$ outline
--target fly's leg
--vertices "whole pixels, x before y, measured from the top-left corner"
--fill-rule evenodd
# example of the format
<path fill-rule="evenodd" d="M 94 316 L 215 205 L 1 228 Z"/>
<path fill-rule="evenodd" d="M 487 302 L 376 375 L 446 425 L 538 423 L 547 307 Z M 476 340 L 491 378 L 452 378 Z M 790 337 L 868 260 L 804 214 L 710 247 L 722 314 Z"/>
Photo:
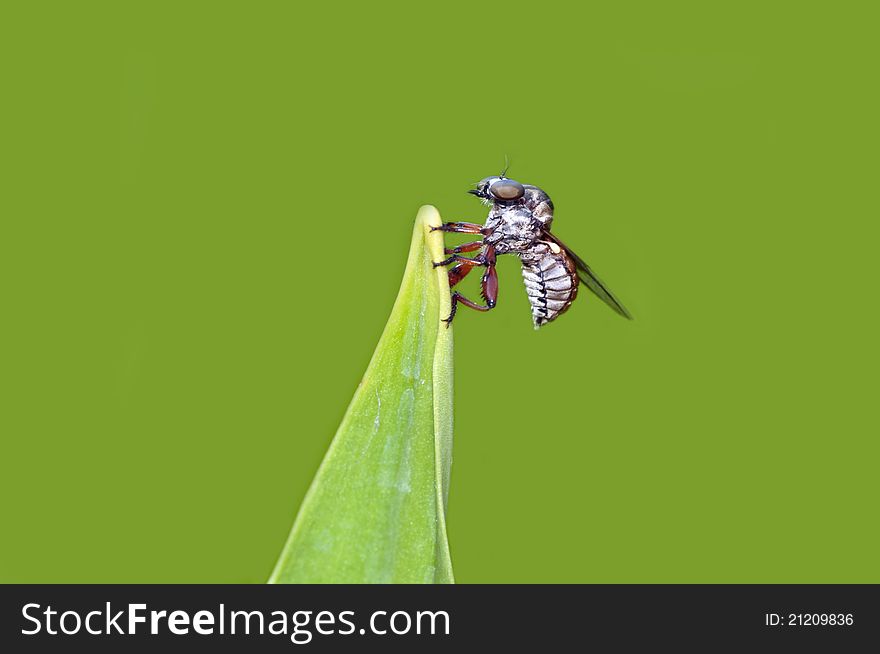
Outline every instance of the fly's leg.
<path fill-rule="evenodd" d="M 449 223 L 444 223 L 440 226 L 431 227 L 431 231 L 435 231 L 438 230 L 446 232 L 473 234 L 485 234 L 484 227 L 478 224 L 465 222 L 447 222 Z"/>
<path fill-rule="evenodd" d="M 489 311 L 492 307 L 480 305 L 466 298 L 457 291 L 452 294 L 452 299 L 450 315 L 445 319 L 442 320 L 447 324 L 447 329 L 451 324 L 456 314 L 458 302 L 473 309 L 484 312 Z"/>
<path fill-rule="evenodd" d="M 481 294 L 487 305 L 480 305 L 468 299 L 457 291 L 453 292 L 451 299 L 451 308 L 450 315 L 444 321 L 449 326 L 452 322 L 456 313 L 458 303 L 482 312 L 488 311 L 495 307 L 498 293 L 498 280 L 495 266 L 496 260 L 495 250 L 493 246 L 489 246 L 478 264 L 477 259 L 465 259 L 450 271 L 450 283 L 452 279 L 452 272 L 463 266 L 467 267 L 467 272 L 462 272 L 458 282 L 476 265 L 487 266 L 481 281 Z"/>
<path fill-rule="evenodd" d="M 449 272 L 449 284 L 452 288 L 463 279 L 471 270 L 473 265 L 484 265 L 478 257 L 472 260 L 462 257 L 451 257 L 443 261 L 435 263 L 434 267 L 451 264 L 454 260 L 458 262 Z M 449 232 L 473 234 L 490 235 L 493 231 L 477 224 L 462 222 L 449 222 L 437 227 L 431 227 L 431 231 L 439 230 Z M 462 252 L 471 252 L 480 249 L 483 245 L 483 241 L 473 241 L 451 248 L 444 248 L 444 253 L 455 255 Z"/>
<path fill-rule="evenodd" d="M 433 267 L 445 266 L 455 262 L 460 262 L 466 265 L 479 266 L 486 265 L 482 255 L 472 258 L 465 257 L 457 254 L 454 254 L 449 257 L 439 262 L 433 262 Z"/>
<path fill-rule="evenodd" d="M 456 285 L 474 269 L 474 266 L 463 264 L 465 263 L 458 263 L 449 270 L 448 274 L 449 283 L 450 289 Z"/>
<path fill-rule="evenodd" d="M 456 254 L 462 252 L 469 252 L 477 250 L 481 248 L 484 242 L 480 241 L 474 241 L 472 242 L 468 242 L 452 248 L 444 248 L 444 252 L 447 254 Z"/>
<path fill-rule="evenodd" d="M 491 310 L 496 304 L 498 293 L 498 278 L 496 268 L 496 256 L 494 246 L 488 246 L 486 254 L 486 270 L 481 281 L 481 294 L 487 305 Z"/>
<path fill-rule="evenodd" d="M 466 257 L 456 254 L 454 254 L 446 259 L 432 264 L 434 268 L 447 265 L 453 262 L 457 262 L 449 272 L 450 287 L 461 281 L 474 267 L 486 265 L 485 254 L 478 255 L 477 257 L 471 258 Z"/>

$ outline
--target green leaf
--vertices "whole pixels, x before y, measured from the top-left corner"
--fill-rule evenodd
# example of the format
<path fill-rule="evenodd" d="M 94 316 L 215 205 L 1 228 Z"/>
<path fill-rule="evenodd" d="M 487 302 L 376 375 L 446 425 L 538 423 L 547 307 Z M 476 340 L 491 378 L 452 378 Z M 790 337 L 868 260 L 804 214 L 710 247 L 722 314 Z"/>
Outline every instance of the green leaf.
<path fill-rule="evenodd" d="M 302 504 L 284 550 L 270 578 L 270 583 L 454 583 L 446 534 L 445 515 L 451 461 L 453 412 L 453 331 L 440 321 L 450 313 L 450 297 L 446 269 L 431 264 L 444 258 L 443 232 L 429 230 L 442 223 L 436 208 L 424 205 L 417 215 L 406 269 L 394 307 L 364 376 Z"/>

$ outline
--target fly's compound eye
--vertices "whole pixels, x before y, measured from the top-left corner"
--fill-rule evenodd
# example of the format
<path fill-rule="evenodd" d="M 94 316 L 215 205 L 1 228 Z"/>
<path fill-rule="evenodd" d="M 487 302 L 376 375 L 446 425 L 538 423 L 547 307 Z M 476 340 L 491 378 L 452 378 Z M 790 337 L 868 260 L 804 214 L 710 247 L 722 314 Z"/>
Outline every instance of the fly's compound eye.
<path fill-rule="evenodd" d="M 490 195 L 497 200 L 505 202 L 514 201 L 520 199 L 524 196 L 524 188 L 522 184 L 513 180 L 507 179 L 503 179 L 492 184 L 489 189 Z"/>

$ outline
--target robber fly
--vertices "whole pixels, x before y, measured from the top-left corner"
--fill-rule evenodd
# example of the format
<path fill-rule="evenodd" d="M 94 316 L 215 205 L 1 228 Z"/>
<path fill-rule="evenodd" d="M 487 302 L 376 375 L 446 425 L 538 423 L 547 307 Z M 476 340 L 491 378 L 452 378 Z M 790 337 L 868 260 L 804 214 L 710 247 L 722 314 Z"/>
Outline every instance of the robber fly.
<path fill-rule="evenodd" d="M 449 326 L 454 318 L 459 303 L 480 311 L 488 311 L 496 305 L 498 286 L 496 255 L 515 254 L 521 258 L 523 277 L 536 329 L 554 320 L 568 309 L 577 296 L 579 281 L 621 316 L 632 319 L 628 311 L 582 259 L 550 232 L 554 208 L 549 196 L 540 188 L 508 179 L 503 172 L 498 176 L 484 178 L 470 192 L 491 208 L 485 225 L 463 222 L 450 222 L 434 228 L 449 232 L 481 235 L 481 239 L 444 250 L 451 256 L 443 261 L 434 263 L 434 267 L 455 264 L 448 272 L 450 287 L 454 287 L 475 267 L 485 267 L 481 285 L 485 306 L 470 300 L 457 291 L 452 292 L 451 314 L 444 320 Z M 471 258 L 459 254 L 478 250 L 479 254 Z"/>

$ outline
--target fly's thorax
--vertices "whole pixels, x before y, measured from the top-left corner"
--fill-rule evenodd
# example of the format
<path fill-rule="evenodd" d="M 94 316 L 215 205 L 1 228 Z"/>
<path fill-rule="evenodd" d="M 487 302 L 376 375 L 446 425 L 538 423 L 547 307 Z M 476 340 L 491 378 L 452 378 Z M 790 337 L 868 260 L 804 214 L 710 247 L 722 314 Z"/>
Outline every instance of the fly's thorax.
<path fill-rule="evenodd" d="M 499 254 L 514 252 L 526 252 L 540 235 L 542 225 L 525 205 L 519 204 L 514 206 L 494 206 L 485 225 L 492 233 L 485 238 L 487 244 L 494 245 Z"/>
<path fill-rule="evenodd" d="M 523 204 L 532 212 L 533 217 L 541 223 L 545 229 L 549 229 L 553 220 L 554 206 L 548 195 L 541 189 L 532 185 L 524 185 L 525 192 L 523 200 Z"/>

